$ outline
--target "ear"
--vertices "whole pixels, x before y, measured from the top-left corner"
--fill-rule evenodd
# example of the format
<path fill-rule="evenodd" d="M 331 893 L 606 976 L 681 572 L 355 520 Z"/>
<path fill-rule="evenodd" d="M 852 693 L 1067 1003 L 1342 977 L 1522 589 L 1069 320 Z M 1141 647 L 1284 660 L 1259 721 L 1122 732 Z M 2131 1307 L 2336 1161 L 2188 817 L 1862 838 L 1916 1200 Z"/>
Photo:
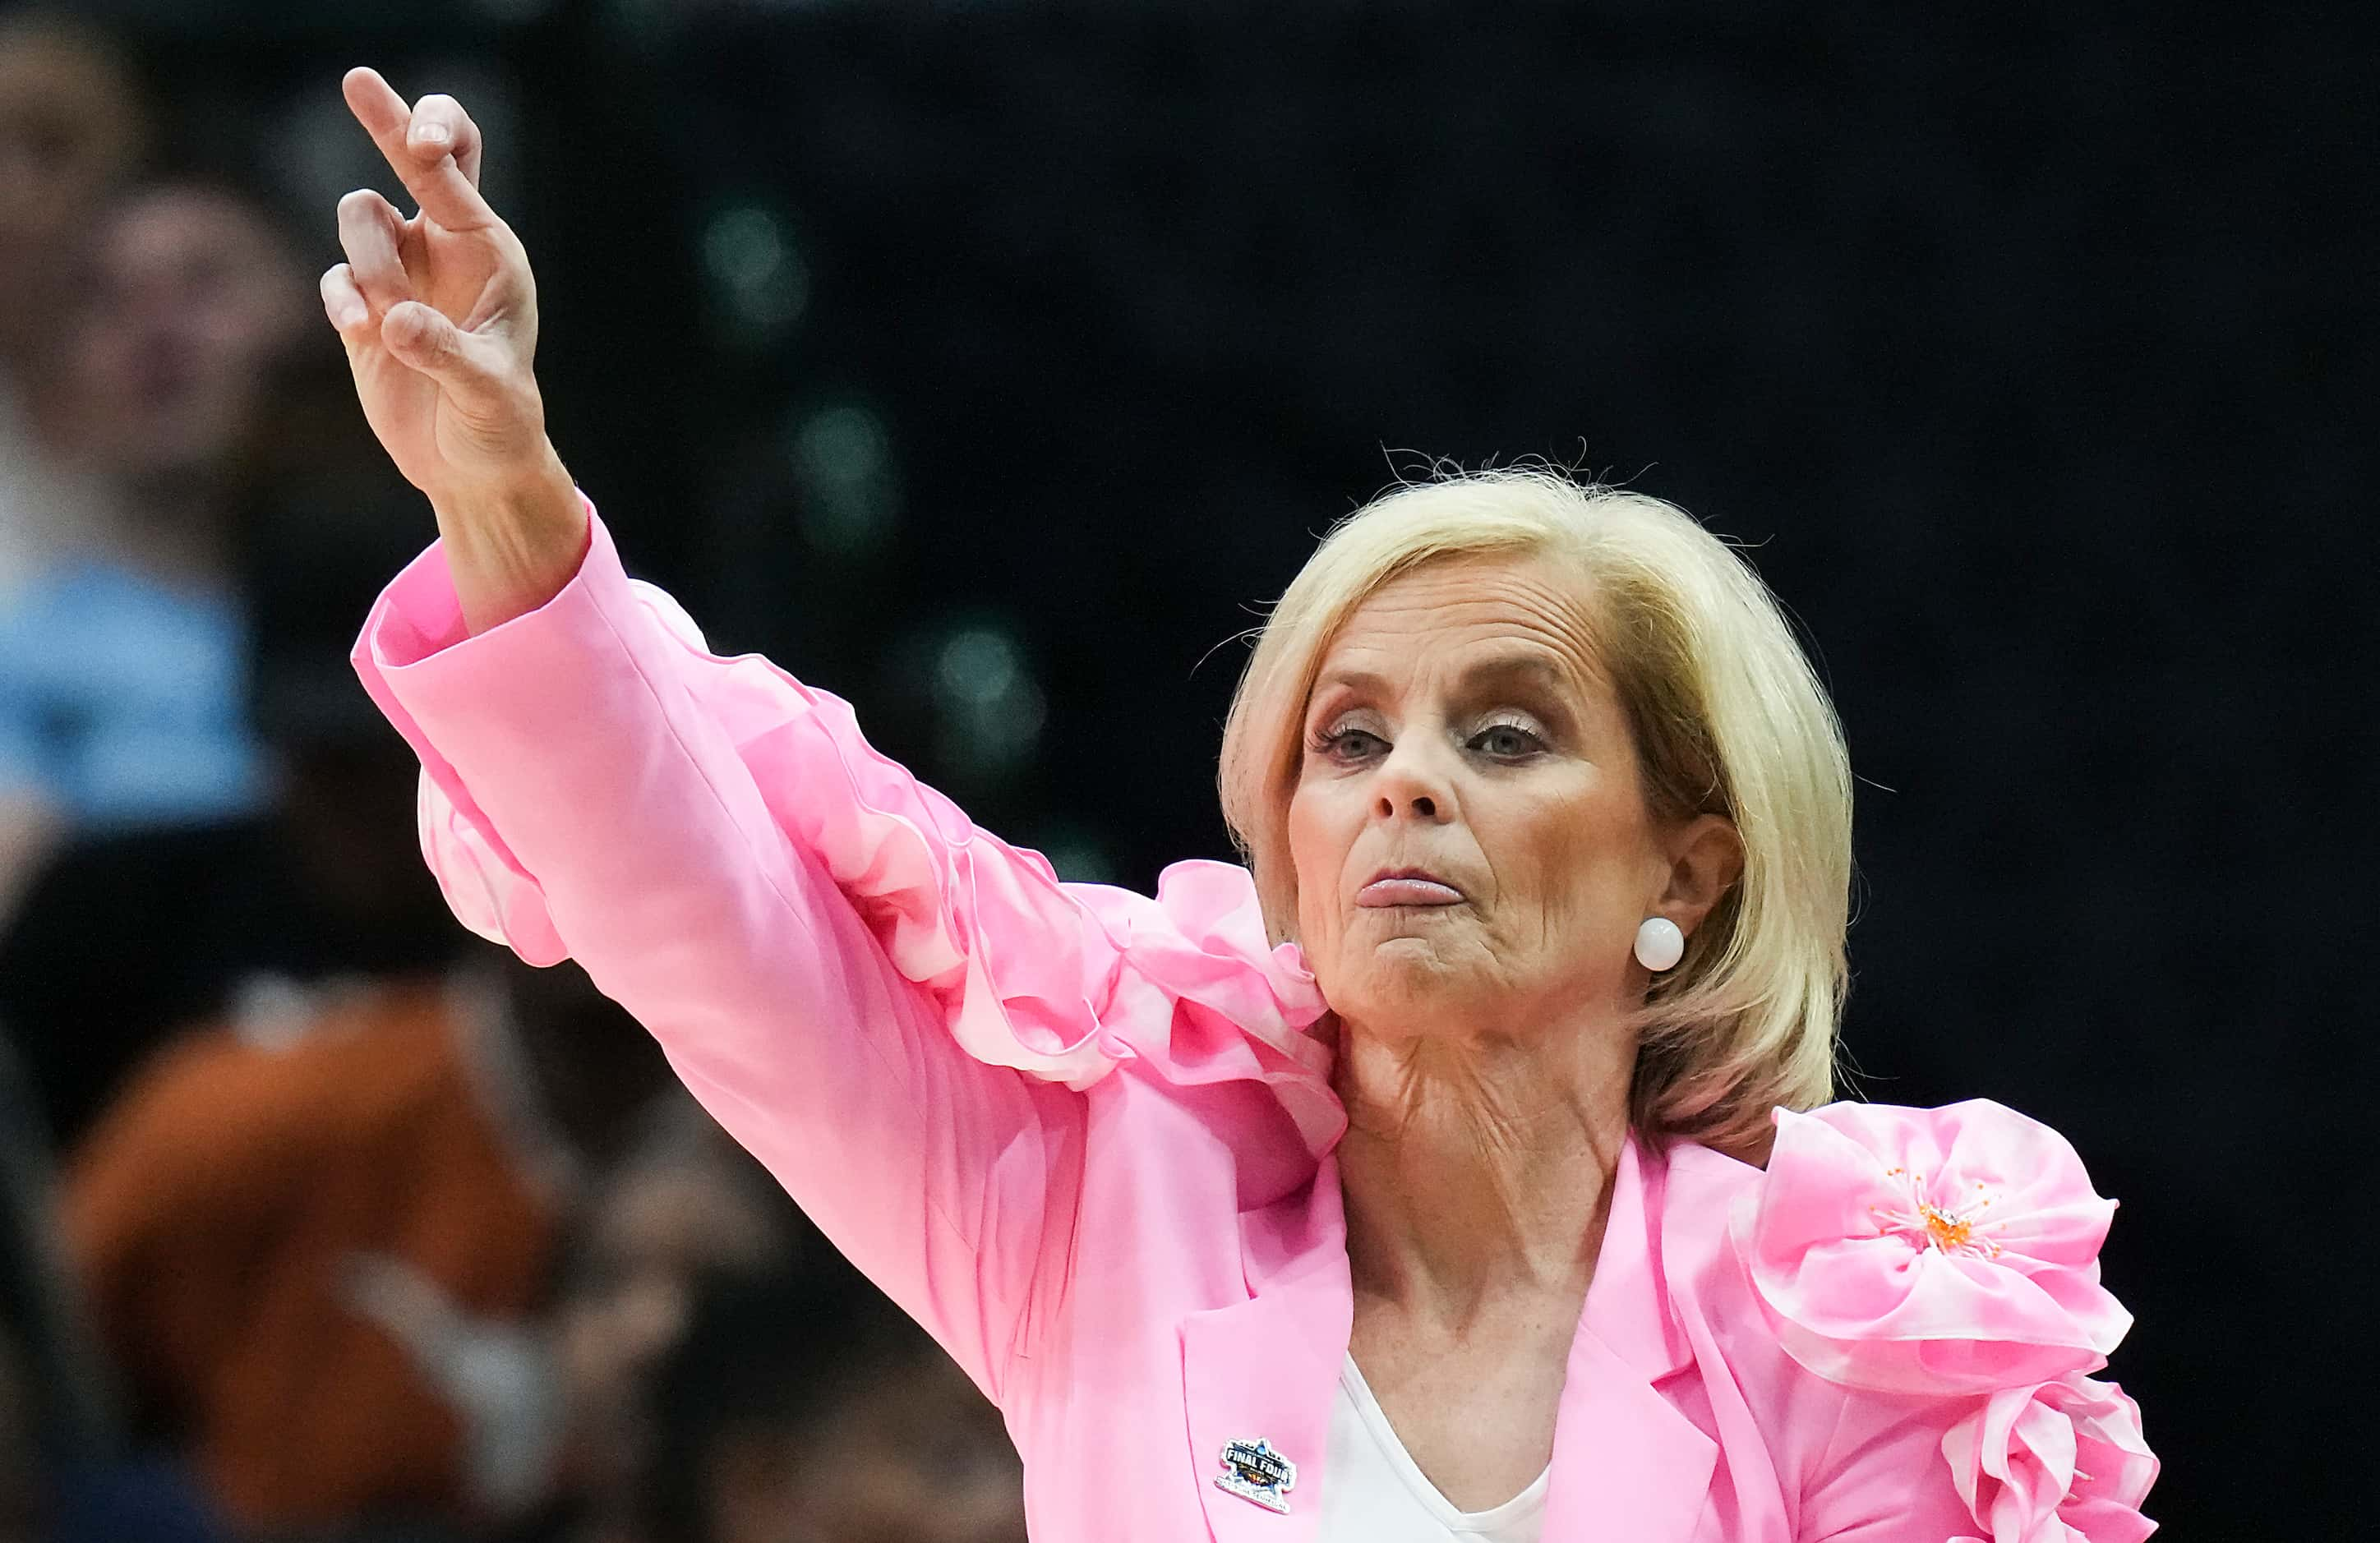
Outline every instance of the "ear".
<path fill-rule="evenodd" d="M 1703 814 L 1672 830 L 1665 844 L 1670 862 L 1668 885 L 1658 903 L 1658 914 L 1667 917 L 1690 936 L 1741 877 L 1743 864 L 1742 842 L 1733 823 L 1721 814 Z"/>

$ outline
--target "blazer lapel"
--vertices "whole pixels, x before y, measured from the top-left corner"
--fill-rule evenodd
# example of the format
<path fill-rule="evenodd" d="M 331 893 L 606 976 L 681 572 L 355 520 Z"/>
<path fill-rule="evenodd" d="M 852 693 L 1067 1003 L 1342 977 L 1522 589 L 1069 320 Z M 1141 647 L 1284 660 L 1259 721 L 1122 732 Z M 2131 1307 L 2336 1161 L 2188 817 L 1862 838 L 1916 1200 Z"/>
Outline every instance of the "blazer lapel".
<path fill-rule="evenodd" d="M 1718 1445 L 1657 1390 L 1657 1384 L 1691 1366 L 1691 1352 L 1667 1309 L 1656 1230 L 1660 1213 L 1661 1168 L 1647 1159 L 1632 1133 L 1616 1169 L 1606 1233 L 1570 1357 L 1557 1425 L 1544 1535 L 1545 1543 L 1626 1537 L 1633 1543 L 1687 1543 L 1706 1507 Z"/>
<path fill-rule="evenodd" d="M 1215 1543 L 1312 1543 L 1317 1535 L 1331 1409 L 1352 1329 L 1352 1301 L 1342 1204 L 1334 1158 L 1326 1158 L 1309 1190 L 1240 1217 L 1248 1300 L 1188 1315 L 1180 1321 L 1189 1440 L 1201 1498 Z M 1556 1429 L 1544 1543 L 1623 1537 L 1633 1543 L 1689 1543 L 1707 1505 L 1718 1445 L 1660 1393 L 1658 1384 L 1692 1367 L 1691 1351 L 1667 1308 L 1657 1234 L 1663 1172 L 1632 1136 L 1620 1156 L 1603 1246 L 1571 1352 Z M 1230 1445 L 1260 1441 L 1297 1466 L 1281 1513 L 1217 1486 Z"/>
<path fill-rule="evenodd" d="M 1319 1520 L 1323 1462 L 1339 1374 L 1350 1340 L 1353 1305 L 1336 1160 L 1326 1157 L 1310 1190 L 1241 1218 L 1249 1300 L 1187 1315 L 1180 1323 L 1189 1437 L 1201 1499 L 1216 1543 L 1313 1543 Z M 1278 1493 L 1285 1513 L 1217 1486 L 1214 1480 L 1231 1476 L 1224 1456 L 1232 1444 L 1260 1442 L 1295 1465 L 1294 1478 Z"/>

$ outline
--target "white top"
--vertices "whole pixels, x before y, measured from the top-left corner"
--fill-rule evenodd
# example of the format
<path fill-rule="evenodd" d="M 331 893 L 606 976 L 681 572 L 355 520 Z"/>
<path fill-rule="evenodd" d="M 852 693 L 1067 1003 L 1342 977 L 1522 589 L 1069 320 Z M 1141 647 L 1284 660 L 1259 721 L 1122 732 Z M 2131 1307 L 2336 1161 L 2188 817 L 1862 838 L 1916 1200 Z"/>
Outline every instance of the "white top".
<path fill-rule="evenodd" d="M 1330 1425 L 1327 1463 L 1330 1478 L 1321 1507 L 1320 1543 L 1539 1543 L 1550 1466 L 1513 1498 L 1486 1512 L 1462 1513 L 1449 1502 L 1411 1459 L 1350 1355 L 1342 1367 Z"/>

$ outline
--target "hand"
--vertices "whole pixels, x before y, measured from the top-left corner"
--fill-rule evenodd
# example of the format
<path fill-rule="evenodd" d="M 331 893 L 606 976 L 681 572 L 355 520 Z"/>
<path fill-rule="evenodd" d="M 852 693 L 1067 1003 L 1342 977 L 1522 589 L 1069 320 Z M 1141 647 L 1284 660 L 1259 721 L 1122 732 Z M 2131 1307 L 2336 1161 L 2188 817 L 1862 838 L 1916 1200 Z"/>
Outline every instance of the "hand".
<path fill-rule="evenodd" d="M 435 507 L 467 621 L 475 632 L 541 603 L 568 581 L 584 550 L 585 523 L 575 490 L 546 436 L 542 402 L 532 370 L 537 331 L 536 293 L 525 249 L 482 197 L 478 185 L 483 149 L 478 126 L 451 96 L 427 95 L 411 107 L 372 69 L 358 67 L 343 79 L 345 99 L 417 202 L 419 211 L 408 220 L 375 190 L 358 189 L 341 199 L 337 225 L 347 261 L 328 269 L 320 282 L 325 310 L 343 340 L 367 420 L 403 474 Z"/>

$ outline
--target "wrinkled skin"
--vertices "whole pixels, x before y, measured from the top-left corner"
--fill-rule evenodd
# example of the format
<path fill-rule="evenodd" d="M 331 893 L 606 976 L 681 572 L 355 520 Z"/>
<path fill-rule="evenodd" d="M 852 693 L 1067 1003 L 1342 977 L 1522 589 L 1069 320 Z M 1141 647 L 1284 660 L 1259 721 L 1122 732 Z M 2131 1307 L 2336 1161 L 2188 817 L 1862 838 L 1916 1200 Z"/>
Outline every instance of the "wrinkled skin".
<path fill-rule="evenodd" d="M 1716 815 L 1664 827 L 1649 815 L 1624 709 L 1595 659 L 1591 626 L 1575 577 L 1552 557 L 1436 563 L 1386 584 L 1363 603 L 1329 646 L 1304 723 L 1306 747 L 1289 812 L 1290 847 L 1299 879 L 1299 939 L 1334 1011 L 1365 1032 L 1390 1038 L 1520 1035 L 1591 1012 L 1611 1017 L 1643 995 L 1651 976 L 1632 955 L 1637 928 L 1648 916 L 1666 915 L 1690 935 L 1737 869 L 1732 829 Z M 1462 892 L 1459 905 L 1363 906 L 1359 892 L 1382 868 L 1426 868 Z"/>

